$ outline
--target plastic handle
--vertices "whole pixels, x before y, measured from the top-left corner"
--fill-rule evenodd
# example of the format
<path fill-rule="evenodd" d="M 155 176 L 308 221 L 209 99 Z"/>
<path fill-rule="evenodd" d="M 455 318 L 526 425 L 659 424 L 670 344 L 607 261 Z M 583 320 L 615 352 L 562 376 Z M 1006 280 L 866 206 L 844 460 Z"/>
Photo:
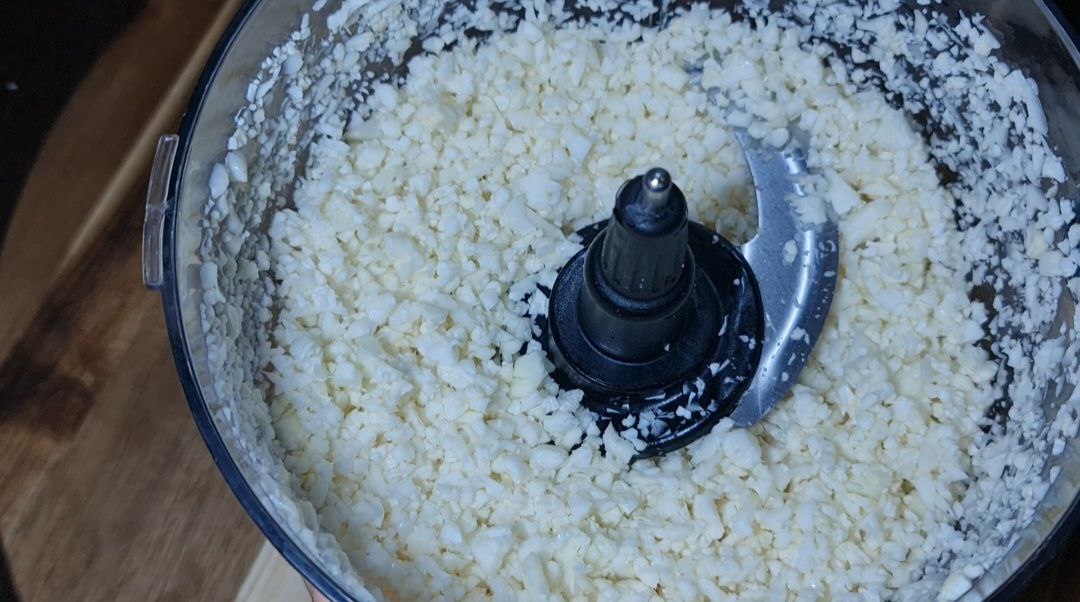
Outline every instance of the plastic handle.
<path fill-rule="evenodd" d="M 146 288 L 159 291 L 163 283 L 163 255 L 164 217 L 169 206 L 168 191 L 172 173 L 172 169 L 180 137 L 171 134 L 161 136 L 158 141 L 150 175 L 146 200 L 142 242 L 142 267 L 143 283 Z"/>

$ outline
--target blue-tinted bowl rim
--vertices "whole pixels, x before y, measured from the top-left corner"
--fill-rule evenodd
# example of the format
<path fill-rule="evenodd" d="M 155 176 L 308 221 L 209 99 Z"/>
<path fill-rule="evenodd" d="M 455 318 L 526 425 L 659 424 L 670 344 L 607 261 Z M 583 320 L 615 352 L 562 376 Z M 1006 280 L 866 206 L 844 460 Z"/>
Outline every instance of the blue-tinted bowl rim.
<path fill-rule="evenodd" d="M 354 599 L 294 542 L 263 505 L 241 473 L 216 427 L 197 382 L 180 311 L 177 270 L 175 219 L 191 140 L 209 90 L 233 43 L 262 0 L 246 0 L 221 37 L 199 78 L 181 122 L 177 155 L 174 161 L 168 194 L 169 202 L 164 219 L 163 270 L 162 298 L 166 324 L 175 364 L 196 425 L 213 459 L 236 498 L 270 543 L 303 578 L 332 600 L 345 601 Z"/>

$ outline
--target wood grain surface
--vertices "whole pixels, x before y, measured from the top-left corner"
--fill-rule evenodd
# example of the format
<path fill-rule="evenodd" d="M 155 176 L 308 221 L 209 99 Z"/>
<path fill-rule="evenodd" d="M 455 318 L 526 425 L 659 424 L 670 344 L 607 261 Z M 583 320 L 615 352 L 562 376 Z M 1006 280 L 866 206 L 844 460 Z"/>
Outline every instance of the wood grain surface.
<path fill-rule="evenodd" d="M 23 189 L 0 258 L 0 308 L 0 358 L 14 345 L 63 269 L 86 250 L 131 191 L 142 188 L 158 135 L 174 129 L 194 83 L 219 35 L 240 4 L 240 0 L 151 0 L 135 22 L 107 49 L 74 94 L 46 140 Z"/>
<path fill-rule="evenodd" d="M 308 601 L 308 595 L 304 583 L 297 572 L 285 561 L 269 543 L 265 543 L 252 565 L 236 596 L 236 602 L 283 602 Z"/>
<path fill-rule="evenodd" d="M 141 288 L 139 251 L 145 184 L 156 136 L 174 129 L 196 78 L 239 0 L 152 0 L 130 28 L 109 47 L 80 86 L 52 130 L 27 181 L 0 259 L 0 414 L 0 532 L 15 590 L 23 600 L 232 600 L 264 541 L 221 479 L 193 425 L 172 362 L 158 296 Z"/>
<path fill-rule="evenodd" d="M 104 52 L 53 128 L 24 189 L 0 257 L 0 489 L 0 601 L 18 595 L 21 600 L 242 600 L 246 602 L 306 599 L 298 577 L 265 542 L 229 492 L 195 430 L 174 370 L 158 297 L 140 286 L 139 245 L 145 184 L 154 143 L 159 134 L 174 130 L 184 104 L 212 46 L 241 0 L 151 0 L 132 25 Z M 1080 600 L 1080 538 L 1074 537 L 1064 552 L 1038 577 L 1023 600 Z"/>

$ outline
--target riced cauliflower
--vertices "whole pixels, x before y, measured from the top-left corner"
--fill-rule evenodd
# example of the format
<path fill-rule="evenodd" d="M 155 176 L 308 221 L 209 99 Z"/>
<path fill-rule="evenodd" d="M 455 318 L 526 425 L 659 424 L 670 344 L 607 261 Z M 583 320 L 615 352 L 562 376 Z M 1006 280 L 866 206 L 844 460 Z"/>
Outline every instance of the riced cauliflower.
<path fill-rule="evenodd" d="M 414 58 L 402 90 L 381 84 L 341 135 L 320 140 L 293 209 L 277 212 L 270 227 L 271 261 L 281 304 L 267 371 L 274 384 L 271 410 L 288 465 L 359 571 L 386 594 L 409 599 L 473 596 L 600 599 L 887 596 L 916 575 L 971 466 L 965 452 L 989 403 L 994 366 L 972 343 L 982 332 L 958 272 L 960 236 L 951 221 L 952 200 L 940 187 L 921 140 L 876 92 L 845 92 L 839 75 L 819 67 L 821 58 L 798 47 L 798 38 L 774 25 L 753 29 L 722 14 L 695 12 L 635 41 L 595 26 L 559 29 L 533 20 L 480 44 L 463 40 L 451 50 Z M 724 106 L 765 138 L 800 118 L 808 127 L 816 163 L 839 183 L 846 199 L 841 279 L 831 321 L 790 399 L 756 429 L 732 430 L 728 421 L 686 450 L 627 468 L 634 448 L 611 432 L 599 432 L 576 391 L 561 391 L 547 375 L 544 355 L 534 338 L 526 300 L 537 284 L 550 286 L 560 266 L 581 247 L 566 233 L 606 216 L 619 183 L 655 163 L 669 167 L 699 218 L 736 239 L 752 233 L 752 181 L 727 124 L 713 116 L 705 90 L 690 84 L 683 66 L 705 52 L 720 58 L 706 60 L 702 85 L 719 87 Z"/>
<path fill-rule="evenodd" d="M 969 299 L 970 276 L 986 276 L 991 234 L 960 230 L 956 199 L 980 208 L 991 202 L 985 189 L 943 189 L 934 167 L 947 152 L 916 134 L 904 113 L 819 38 L 869 30 L 858 10 L 838 2 L 794 2 L 788 16 L 750 19 L 696 6 L 655 29 L 616 20 L 568 21 L 544 3 L 528 3 L 520 21 L 498 16 L 483 1 L 474 9 L 482 36 L 465 37 L 451 24 L 429 33 L 402 80 L 382 80 L 323 108 L 303 170 L 293 154 L 281 157 L 301 176 L 288 198 L 274 197 L 284 176 L 260 174 L 238 150 L 267 138 L 243 111 L 223 162 L 211 171 L 208 224 L 235 237 L 203 246 L 204 323 L 212 368 L 235 375 L 214 383 L 223 398 L 254 398 L 260 383 L 269 403 L 226 412 L 225 422 L 249 424 L 276 459 L 265 484 L 282 517 L 357 596 L 384 599 L 744 600 L 856 600 L 963 596 L 984 569 L 975 558 L 979 546 L 1008 547 L 977 522 L 1039 500 L 1039 460 L 1022 428 L 993 440 L 985 432 L 987 409 L 1001 392 L 999 364 L 978 345 L 990 320 L 984 305 Z M 686 193 L 692 218 L 739 242 L 755 233 L 753 182 L 730 127 L 739 126 L 776 147 L 788 143 L 790 124 L 809 134 L 809 163 L 840 220 L 842 252 L 836 295 L 827 325 L 791 393 L 759 425 L 739 430 L 727 420 L 685 449 L 629 465 L 635 447 L 611 428 L 601 432 L 577 391 L 558 389 L 534 332 L 533 316 L 547 309 L 541 292 L 580 246 L 572 232 L 607 216 L 620 183 L 654 165 L 665 166 Z M 326 71 L 358 80 L 371 75 L 357 67 L 381 34 L 392 57 L 403 59 L 417 26 L 389 3 L 371 25 L 334 47 Z M 311 103 L 326 79 L 308 76 L 296 57 L 307 35 L 305 27 L 270 61 L 270 79 L 296 75 L 289 97 Z M 265 238 L 243 238 L 226 204 L 244 194 L 272 203 Z M 1075 272 L 1076 256 L 1032 234 L 1023 254 L 1049 278 Z M 1008 338 L 1000 348 L 1028 384 L 1051 370 L 1052 358 L 1031 360 Z M 1009 462 L 1034 468 L 990 493 L 978 479 Z M 352 0 L 329 15 L 331 30 L 347 30 L 369 3 Z M 987 60 L 997 41 L 969 22 L 964 30 L 979 60 Z M 1076 412 L 1054 423 L 1065 439 L 1076 434 Z M 903 29 L 873 20 L 883 46 Z M 1052 155 L 1032 177 L 1062 178 Z M 252 245 L 252 258 L 227 263 L 242 244 Z M 686 75 L 690 64 L 703 64 L 700 87 Z M 649 15 L 649 3 L 623 7 L 630 15 Z M 797 240 L 776 251 L 793 262 Z M 862 60 L 886 51 L 864 43 Z M 998 215 L 1004 223 L 1014 211 L 1002 202 Z M 887 85 L 908 85 L 897 71 Z M 257 107 L 263 83 L 248 98 Z"/>

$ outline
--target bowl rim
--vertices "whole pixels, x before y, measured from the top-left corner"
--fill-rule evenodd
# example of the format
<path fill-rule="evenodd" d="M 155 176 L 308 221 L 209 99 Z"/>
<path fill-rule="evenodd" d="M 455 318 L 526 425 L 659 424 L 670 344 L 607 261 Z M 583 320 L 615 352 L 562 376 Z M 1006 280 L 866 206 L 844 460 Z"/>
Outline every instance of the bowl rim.
<path fill-rule="evenodd" d="M 203 69 L 184 112 L 179 129 L 179 143 L 169 184 L 163 230 L 163 284 L 161 291 L 167 331 L 177 372 L 196 426 L 214 461 L 236 499 L 269 542 L 304 579 L 331 600 L 354 600 L 352 596 L 298 545 L 275 519 L 252 489 L 230 453 L 213 419 L 198 382 L 180 310 L 181 306 L 177 270 L 178 265 L 176 216 L 191 143 L 208 93 L 234 42 L 262 0 L 245 0 L 223 33 Z"/>
<path fill-rule="evenodd" d="M 1080 529 L 1080 491 L 1072 500 L 1057 522 L 1036 548 L 986 599 L 989 602 L 1001 602 L 1020 598 L 1024 591 L 1034 579 L 1050 562 L 1054 560 L 1070 540 Z M 1045 14 L 1051 27 L 1076 64 L 1080 68 L 1080 36 L 1054 0 L 1034 0 L 1034 2 Z"/>

